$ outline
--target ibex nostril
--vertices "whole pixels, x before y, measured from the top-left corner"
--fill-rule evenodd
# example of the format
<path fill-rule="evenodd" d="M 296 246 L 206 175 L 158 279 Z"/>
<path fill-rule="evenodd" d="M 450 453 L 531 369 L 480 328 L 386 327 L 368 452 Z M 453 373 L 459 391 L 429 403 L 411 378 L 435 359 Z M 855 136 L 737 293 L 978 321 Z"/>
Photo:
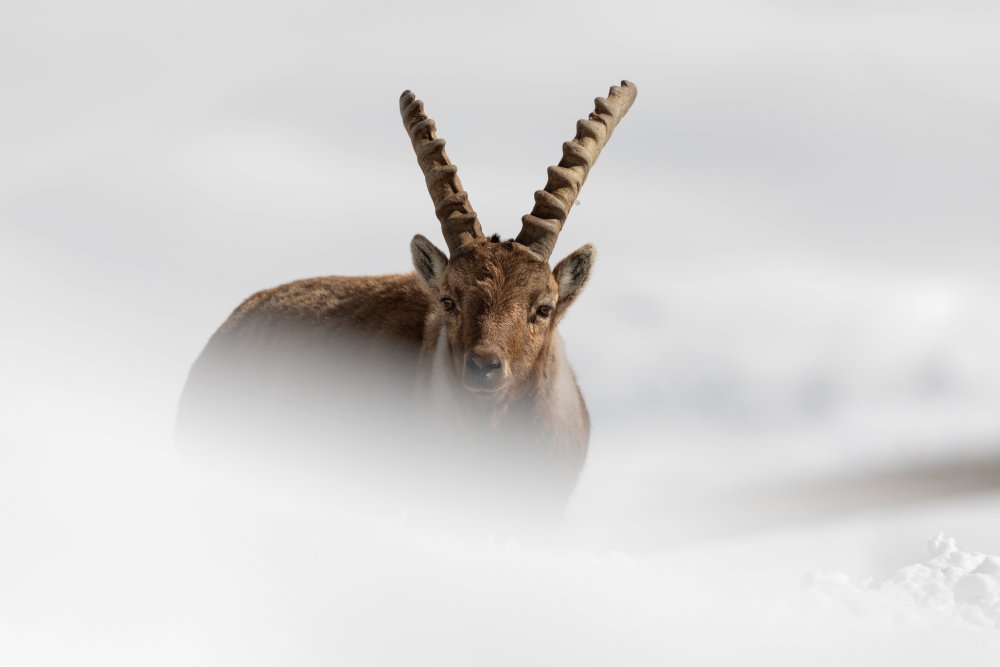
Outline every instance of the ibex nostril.
<path fill-rule="evenodd" d="M 492 372 L 500 368 L 502 364 L 496 355 L 470 355 L 466 363 L 467 371 L 478 375 L 487 376 Z"/>

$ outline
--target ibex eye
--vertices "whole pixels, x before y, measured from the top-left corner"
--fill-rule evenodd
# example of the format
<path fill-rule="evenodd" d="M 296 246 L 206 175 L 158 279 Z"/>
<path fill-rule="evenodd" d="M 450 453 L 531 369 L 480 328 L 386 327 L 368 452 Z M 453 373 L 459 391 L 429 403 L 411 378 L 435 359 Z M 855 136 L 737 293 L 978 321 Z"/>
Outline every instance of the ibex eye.
<path fill-rule="evenodd" d="M 545 318 L 549 317 L 552 311 L 552 306 L 546 305 L 542 305 L 536 310 L 536 314 L 540 317 Z"/>
<path fill-rule="evenodd" d="M 441 300 L 443 307 L 446 312 L 451 312 L 455 309 L 455 304 L 453 300 L 447 297 L 443 297 Z"/>

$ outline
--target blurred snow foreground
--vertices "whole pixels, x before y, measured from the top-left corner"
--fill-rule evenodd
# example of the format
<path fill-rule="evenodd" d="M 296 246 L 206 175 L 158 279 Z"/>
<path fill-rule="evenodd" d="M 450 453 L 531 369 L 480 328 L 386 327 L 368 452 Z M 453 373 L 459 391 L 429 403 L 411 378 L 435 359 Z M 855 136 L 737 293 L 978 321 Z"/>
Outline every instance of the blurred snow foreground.
<path fill-rule="evenodd" d="M 809 531 L 625 553 L 595 545 L 569 526 L 543 540 L 427 528 L 414 513 L 387 514 L 347 503 L 343 492 L 281 469 L 221 470 L 144 457 L 126 447 L 117 450 L 118 468 L 92 455 L 98 444 L 52 458 L 53 450 L 41 441 L 35 451 L 18 450 L 0 476 L 19 499 L 17 511 L 0 513 L 0 533 L 7 539 L 0 560 L 0 665 L 422 665 L 643 665 L 647 664 L 888 665 L 995 665 L 1000 651 L 1000 633 L 996 629 L 996 558 L 962 552 L 950 540 L 936 539 L 929 563 L 912 565 L 878 583 L 854 586 L 843 576 L 811 576 L 802 591 L 794 583 L 817 562 L 845 562 L 865 550 L 864 530 L 824 526 L 821 540 Z M 819 542 L 828 558 L 795 559 L 797 545 Z M 899 539 L 881 530 L 878 540 L 883 545 Z"/>
<path fill-rule="evenodd" d="M 806 601 L 842 607 L 855 614 L 914 627 L 943 627 L 978 626 L 1000 630 L 1000 556 L 960 551 L 955 540 L 940 533 L 927 543 L 931 558 L 926 562 L 906 566 L 881 579 L 869 579 L 856 586 L 846 574 L 810 574 L 803 578 L 802 585 Z"/>

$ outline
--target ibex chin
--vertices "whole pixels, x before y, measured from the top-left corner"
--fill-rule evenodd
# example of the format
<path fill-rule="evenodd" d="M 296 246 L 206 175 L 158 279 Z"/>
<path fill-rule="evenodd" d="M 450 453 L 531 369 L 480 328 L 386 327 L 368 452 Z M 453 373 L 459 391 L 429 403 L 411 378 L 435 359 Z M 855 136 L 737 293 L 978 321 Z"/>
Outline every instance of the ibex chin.
<path fill-rule="evenodd" d="M 308 432 L 315 445 L 345 439 L 343 427 L 350 426 L 352 442 L 397 426 L 395 453 L 374 458 L 397 463 L 396 453 L 457 476 L 467 469 L 454 467 L 453 454 L 466 463 L 478 457 L 472 452 L 490 452 L 477 465 L 496 468 L 496 461 L 517 461 L 505 479 L 541 481 L 551 496 L 567 498 L 585 461 L 590 431 L 589 413 L 555 329 L 588 281 L 595 257 L 594 246 L 582 246 L 550 269 L 549 261 L 559 234 L 589 172 L 612 133 L 635 99 L 636 85 L 625 81 L 595 102 L 595 111 L 577 123 L 576 137 L 564 144 L 560 164 L 548 168 L 548 180 L 513 241 L 484 235 L 476 213 L 421 101 L 408 90 L 400 97 L 400 111 L 437 214 L 449 252 L 445 254 L 421 234 L 410 242 L 415 273 L 370 277 L 323 277 L 300 280 L 256 293 L 240 305 L 213 336 L 193 367 L 183 394 L 178 424 L 181 434 L 201 429 L 209 437 L 239 431 L 286 444 Z M 428 464 L 427 440 L 430 444 L 449 443 L 448 460 Z"/>

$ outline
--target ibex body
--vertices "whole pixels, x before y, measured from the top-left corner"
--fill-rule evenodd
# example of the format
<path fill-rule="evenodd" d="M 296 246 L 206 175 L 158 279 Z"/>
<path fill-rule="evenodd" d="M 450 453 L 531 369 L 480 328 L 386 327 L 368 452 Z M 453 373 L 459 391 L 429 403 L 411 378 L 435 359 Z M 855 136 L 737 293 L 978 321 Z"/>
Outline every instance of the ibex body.
<path fill-rule="evenodd" d="M 523 218 L 520 234 L 510 242 L 483 235 L 477 216 L 421 102 L 407 91 L 401 98 L 399 107 L 443 229 L 449 256 L 419 234 L 410 242 L 415 273 L 374 277 L 326 277 L 302 280 L 259 292 L 245 301 L 216 332 L 192 369 L 181 403 L 180 427 L 185 431 L 205 427 L 212 436 L 242 425 L 248 433 L 293 439 L 309 433 L 336 440 L 344 419 L 370 425 L 377 434 L 390 421 L 418 441 L 404 446 L 407 461 L 424 457 L 427 441 L 447 441 L 449 455 L 467 456 L 488 466 L 516 461 L 510 472 L 519 480 L 536 480 L 555 497 L 567 497 L 586 457 L 590 427 L 586 406 L 555 329 L 589 278 L 595 255 L 592 245 L 583 246 L 551 268 L 548 261 L 558 235 L 590 169 L 617 124 L 635 99 L 635 85 L 625 82 L 600 99 L 589 119 L 579 121 L 575 138 L 564 145 L 563 160 L 549 169 L 547 187 L 536 193 L 534 210 Z"/>

